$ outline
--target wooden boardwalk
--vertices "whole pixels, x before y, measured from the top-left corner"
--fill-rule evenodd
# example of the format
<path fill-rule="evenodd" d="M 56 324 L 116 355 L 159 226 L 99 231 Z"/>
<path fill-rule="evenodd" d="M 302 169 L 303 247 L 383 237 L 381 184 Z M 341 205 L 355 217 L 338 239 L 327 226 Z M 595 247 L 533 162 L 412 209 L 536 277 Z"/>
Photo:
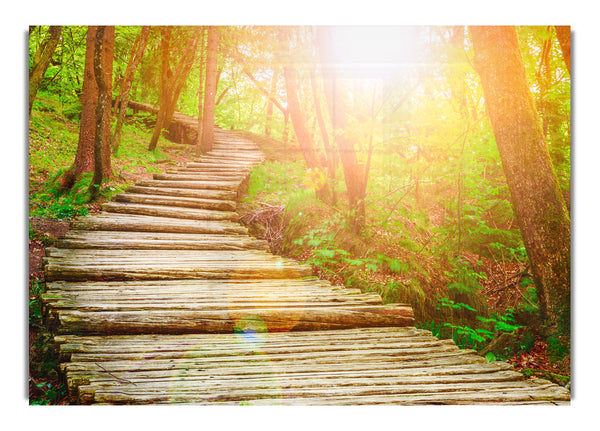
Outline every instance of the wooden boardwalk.
<path fill-rule="evenodd" d="M 236 198 L 252 166 L 262 162 L 262 155 L 254 143 L 218 128 L 212 151 L 184 168 L 155 175 L 153 180 L 141 182 L 103 206 L 102 213 L 76 219 L 56 247 L 48 249 L 45 261 L 47 292 L 43 297 L 45 317 L 53 329 L 72 403 L 140 404 L 144 403 L 349 405 L 368 404 L 456 404 L 501 403 L 509 404 L 568 403 L 570 391 L 542 379 L 527 379 L 503 362 L 488 363 L 474 351 L 458 349 L 451 340 L 438 340 L 428 331 L 416 329 L 411 307 L 401 304 L 383 305 L 380 296 L 338 286 L 311 277 L 310 267 L 269 253 L 267 244 L 250 236 L 237 221 Z"/>

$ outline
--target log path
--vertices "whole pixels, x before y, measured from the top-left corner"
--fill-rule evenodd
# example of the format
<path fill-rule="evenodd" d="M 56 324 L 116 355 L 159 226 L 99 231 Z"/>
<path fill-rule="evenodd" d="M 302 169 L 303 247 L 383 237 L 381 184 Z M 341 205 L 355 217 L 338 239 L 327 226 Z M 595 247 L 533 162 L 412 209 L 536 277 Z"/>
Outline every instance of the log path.
<path fill-rule="evenodd" d="M 458 404 L 501 403 L 506 404 L 569 403 L 570 391 L 544 380 L 526 379 L 504 362 L 487 363 L 473 350 L 459 350 L 451 340 L 438 340 L 428 331 L 415 328 L 411 306 L 400 304 L 383 305 L 380 297 L 313 278 L 309 267 L 269 253 L 266 242 L 253 238 L 237 220 L 236 201 L 252 167 L 264 159 L 257 145 L 230 132 L 216 129 L 213 151 L 181 169 L 154 175 L 154 179 L 138 183 L 103 206 L 101 213 L 76 219 L 54 248 L 49 248 L 44 262 L 48 290 L 43 296 L 45 318 L 53 329 L 72 404 L 138 404 L 142 403 L 351 405 L 364 404 Z"/>

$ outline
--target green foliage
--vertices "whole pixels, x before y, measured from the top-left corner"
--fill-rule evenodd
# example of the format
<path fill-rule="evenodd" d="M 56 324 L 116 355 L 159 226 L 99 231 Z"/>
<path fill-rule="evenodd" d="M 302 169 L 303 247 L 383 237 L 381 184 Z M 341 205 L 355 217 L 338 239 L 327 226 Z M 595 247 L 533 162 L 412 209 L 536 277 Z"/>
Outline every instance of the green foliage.
<path fill-rule="evenodd" d="M 376 258 L 378 263 L 384 268 L 391 273 L 402 274 L 408 272 L 409 268 L 410 268 L 409 264 L 405 262 L 401 262 L 397 259 L 388 257 L 388 256 L 381 254 L 377 254 Z"/>
<path fill-rule="evenodd" d="M 60 397 L 64 397 L 66 394 L 66 388 L 64 384 L 59 383 L 58 385 L 54 385 L 50 382 L 41 382 L 34 385 L 38 388 L 41 393 L 40 395 L 30 400 L 29 405 L 48 405 L 52 404 Z"/>
<path fill-rule="evenodd" d="M 445 322 L 437 325 L 432 321 L 428 321 L 422 328 L 427 329 L 434 328 L 438 338 L 449 336 L 461 348 L 473 348 L 477 350 L 481 349 L 492 339 L 502 333 L 513 333 L 518 329 L 524 327 L 515 323 L 514 310 L 509 309 L 503 314 L 494 313 L 490 319 L 482 316 L 476 316 L 476 319 L 484 324 L 484 327 L 475 328 L 466 324 L 460 324 L 452 322 Z M 467 304 L 456 302 L 447 298 L 441 298 L 438 303 L 438 310 L 449 309 L 454 317 L 454 311 L 462 311 L 466 310 L 477 314 L 477 310 Z M 496 360 L 496 356 L 486 356 L 486 360 Z"/>
<path fill-rule="evenodd" d="M 440 310 L 444 308 L 448 308 L 452 310 L 463 310 L 476 311 L 476 310 L 467 304 L 461 303 L 457 303 L 454 301 L 447 298 L 441 298 L 438 303 L 438 310 Z"/>
<path fill-rule="evenodd" d="M 378 267 L 375 259 L 367 258 L 351 258 L 349 252 L 337 246 L 335 242 L 335 235 L 326 227 L 312 229 L 305 235 L 292 241 L 293 244 L 297 245 L 310 247 L 311 252 L 311 256 L 305 263 L 318 267 L 330 273 L 335 273 L 333 268 L 342 265 L 349 267 L 363 267 L 371 271 L 377 271 Z"/>
<path fill-rule="evenodd" d="M 550 335 L 546 340 L 548 346 L 548 350 L 550 358 L 553 362 L 557 362 L 561 360 L 570 353 L 570 345 L 569 340 L 564 339 L 558 335 Z"/>
<path fill-rule="evenodd" d="M 442 325 L 441 323 L 436 324 L 434 321 L 428 321 L 424 323 L 426 324 L 420 325 L 415 325 L 421 329 L 425 329 L 430 331 L 434 337 L 439 338 L 440 338 Z"/>
<path fill-rule="evenodd" d="M 88 188 L 93 174 L 88 172 L 66 193 L 62 195 L 59 183 L 52 179 L 46 183 L 46 189 L 40 192 L 32 194 L 30 198 L 30 216 L 36 216 L 59 220 L 72 218 L 76 216 L 80 216 L 87 215 L 89 211 L 86 205 L 89 200 Z M 63 171 L 59 171 L 56 176 L 58 177 Z"/>
<path fill-rule="evenodd" d="M 456 293 L 469 294 L 477 290 L 481 289 L 480 280 L 486 280 L 487 276 L 482 272 L 475 271 L 469 263 L 457 259 L 456 265 L 452 271 L 443 271 L 448 276 L 449 282 L 447 286 L 448 290 L 458 292 Z"/>
<path fill-rule="evenodd" d="M 493 352 L 489 352 L 484 356 L 486 360 L 486 362 L 488 362 L 489 363 L 497 361 L 498 359 L 494 353 Z"/>
<path fill-rule="evenodd" d="M 514 311 L 512 308 L 508 308 L 503 315 L 496 314 L 495 312 L 491 318 L 486 318 L 481 316 L 477 316 L 477 319 L 485 323 L 493 323 L 496 332 L 512 332 L 524 326 L 515 324 Z"/>
<path fill-rule="evenodd" d="M 242 198 L 246 201 L 251 201 L 263 196 L 268 196 L 272 202 L 279 203 L 285 203 L 285 200 L 293 199 L 297 199 L 296 194 L 301 198 L 307 190 L 303 189 L 298 189 L 298 184 L 302 184 L 305 172 L 303 162 L 289 162 L 267 161 L 262 164 L 253 168 L 251 175 L 247 197 Z"/>
<path fill-rule="evenodd" d="M 31 326 L 40 325 L 42 316 L 41 311 L 42 304 L 41 299 L 41 294 L 45 292 L 45 283 L 40 280 L 35 279 L 30 282 L 29 297 L 29 325 Z"/>

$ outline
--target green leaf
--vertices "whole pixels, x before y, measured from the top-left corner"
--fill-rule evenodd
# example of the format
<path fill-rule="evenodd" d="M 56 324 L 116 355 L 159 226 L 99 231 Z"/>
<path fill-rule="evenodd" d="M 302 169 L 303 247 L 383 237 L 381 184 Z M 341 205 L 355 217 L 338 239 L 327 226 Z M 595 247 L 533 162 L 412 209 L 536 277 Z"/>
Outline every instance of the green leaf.
<path fill-rule="evenodd" d="M 485 356 L 486 362 L 489 363 L 497 361 L 497 359 L 494 353 L 492 352 L 488 352 Z"/>
<path fill-rule="evenodd" d="M 335 250 L 324 249 L 320 249 L 315 251 L 315 255 L 322 257 L 328 258 L 332 258 L 335 256 L 336 252 Z"/>
<path fill-rule="evenodd" d="M 308 245 L 310 246 L 317 247 L 322 243 L 322 240 L 319 238 L 310 238 L 308 241 Z"/>
<path fill-rule="evenodd" d="M 524 327 L 520 325 L 515 325 L 500 321 L 496 323 L 496 331 L 512 332 L 518 329 Z"/>

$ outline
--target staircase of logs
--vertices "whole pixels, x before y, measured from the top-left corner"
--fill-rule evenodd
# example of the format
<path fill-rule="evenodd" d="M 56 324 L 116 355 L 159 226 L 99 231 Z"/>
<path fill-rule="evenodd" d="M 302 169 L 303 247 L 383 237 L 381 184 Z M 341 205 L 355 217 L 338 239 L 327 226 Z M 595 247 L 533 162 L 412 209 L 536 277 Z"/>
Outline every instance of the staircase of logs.
<path fill-rule="evenodd" d="M 366 404 L 457 404 L 502 403 L 506 404 L 569 403 L 570 391 L 545 380 L 527 379 L 504 362 L 488 363 L 473 350 L 461 350 L 450 340 L 438 340 L 428 331 L 415 328 L 411 307 L 401 304 L 383 305 L 380 296 L 314 279 L 308 266 L 269 253 L 267 244 L 248 235 L 247 229 L 237 222 L 236 201 L 252 167 L 264 159 L 255 143 L 217 128 L 213 150 L 182 168 L 154 175 L 154 179 L 140 182 L 104 205 L 100 214 L 74 219 L 67 234 L 47 254 L 45 261 L 47 292 L 43 297 L 45 317 L 53 329 L 72 404 L 145 404 L 149 403 L 349 405 Z"/>

